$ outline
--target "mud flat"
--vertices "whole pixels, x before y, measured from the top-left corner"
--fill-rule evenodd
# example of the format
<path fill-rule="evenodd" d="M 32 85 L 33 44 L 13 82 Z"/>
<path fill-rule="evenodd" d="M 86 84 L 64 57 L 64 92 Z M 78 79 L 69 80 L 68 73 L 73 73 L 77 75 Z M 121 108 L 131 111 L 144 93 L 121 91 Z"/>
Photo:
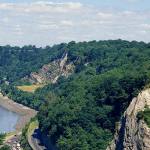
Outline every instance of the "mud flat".
<path fill-rule="evenodd" d="M 32 109 L 17 103 L 7 97 L 2 95 L 1 93 L 0 95 L 0 106 L 8 110 L 18 114 L 20 116 L 17 122 L 16 127 L 16 131 L 20 132 L 30 120 L 32 118 L 36 116 L 37 113 L 38 112 Z"/>

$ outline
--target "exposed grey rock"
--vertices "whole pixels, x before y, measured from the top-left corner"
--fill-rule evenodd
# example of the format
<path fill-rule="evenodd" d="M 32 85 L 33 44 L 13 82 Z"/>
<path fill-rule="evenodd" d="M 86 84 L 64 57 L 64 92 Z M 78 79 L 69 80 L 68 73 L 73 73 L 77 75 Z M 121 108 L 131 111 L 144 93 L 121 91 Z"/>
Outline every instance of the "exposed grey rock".
<path fill-rule="evenodd" d="M 68 77 L 71 73 L 72 74 L 74 70 L 74 64 L 72 63 L 67 63 L 68 58 L 68 54 L 66 53 L 64 54 L 63 55 L 61 59 L 58 59 L 51 62 L 50 63 L 45 65 L 37 72 L 32 72 L 29 77 L 26 77 L 22 80 L 28 81 L 34 84 L 38 84 L 50 82 L 53 83 L 55 83 L 61 75 L 62 76 Z"/>
<path fill-rule="evenodd" d="M 145 90 L 140 93 L 139 93 L 138 97 L 133 99 L 123 116 L 119 126 L 118 126 L 114 139 L 111 143 L 107 148 L 106 150 L 150 150 L 150 129 L 143 120 L 139 120 L 137 119 L 137 115 L 139 111 L 143 111 L 146 106 L 149 107 L 150 107 L 150 89 L 146 89 L 148 90 Z"/>

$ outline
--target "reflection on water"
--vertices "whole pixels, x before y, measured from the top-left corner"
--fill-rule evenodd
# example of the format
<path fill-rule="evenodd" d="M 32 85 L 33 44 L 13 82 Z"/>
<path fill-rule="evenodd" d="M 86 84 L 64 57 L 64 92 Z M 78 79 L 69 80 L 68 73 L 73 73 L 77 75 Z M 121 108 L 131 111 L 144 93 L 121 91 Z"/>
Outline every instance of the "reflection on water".
<path fill-rule="evenodd" d="M 19 115 L 10 111 L 8 111 L 8 110 L 1 107 L 0 108 L 0 133 L 7 133 L 15 130 L 15 126 L 17 122 L 18 118 L 19 120 Z"/>

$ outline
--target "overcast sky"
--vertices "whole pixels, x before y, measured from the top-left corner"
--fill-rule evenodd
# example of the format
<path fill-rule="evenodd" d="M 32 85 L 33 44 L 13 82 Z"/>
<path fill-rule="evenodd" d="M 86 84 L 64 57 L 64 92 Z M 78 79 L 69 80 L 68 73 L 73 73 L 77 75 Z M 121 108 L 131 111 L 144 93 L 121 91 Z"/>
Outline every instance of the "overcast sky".
<path fill-rule="evenodd" d="M 150 0 L 47 0 L 43 1 L 33 0 L 0 0 L 0 45 L 17 45 L 21 46 L 30 44 L 40 46 L 51 45 L 62 42 L 75 41 L 103 40 L 106 39 L 117 39 L 134 40 L 150 42 Z"/>

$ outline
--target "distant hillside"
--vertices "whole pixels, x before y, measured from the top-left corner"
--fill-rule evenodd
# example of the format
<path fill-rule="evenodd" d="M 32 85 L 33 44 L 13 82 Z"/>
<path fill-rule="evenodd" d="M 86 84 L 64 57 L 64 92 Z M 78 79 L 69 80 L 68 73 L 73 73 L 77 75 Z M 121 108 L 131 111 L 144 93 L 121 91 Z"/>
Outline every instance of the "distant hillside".
<path fill-rule="evenodd" d="M 73 73 L 74 69 L 74 62 L 67 63 L 68 58 L 68 54 L 66 53 L 64 53 L 60 59 L 57 59 L 47 64 L 43 65 L 41 69 L 40 68 L 37 72 L 33 72 L 28 76 L 24 77 L 22 80 L 26 82 L 29 82 L 33 84 L 40 84 L 51 83 L 55 83 L 61 75 L 62 76 L 67 77 L 71 74 Z"/>
<path fill-rule="evenodd" d="M 64 50 L 59 48 L 61 48 L 61 45 L 58 46 L 42 48 L 37 48 L 34 46 L 25 46 L 21 48 L 20 47 L 2 46 L 0 48 L 0 78 L 1 82 L 3 81 L 7 81 L 12 82 L 16 81 L 28 75 L 32 72 L 39 70 L 44 64 L 47 64 L 55 59 L 58 59 L 60 55 L 64 54 Z"/>

